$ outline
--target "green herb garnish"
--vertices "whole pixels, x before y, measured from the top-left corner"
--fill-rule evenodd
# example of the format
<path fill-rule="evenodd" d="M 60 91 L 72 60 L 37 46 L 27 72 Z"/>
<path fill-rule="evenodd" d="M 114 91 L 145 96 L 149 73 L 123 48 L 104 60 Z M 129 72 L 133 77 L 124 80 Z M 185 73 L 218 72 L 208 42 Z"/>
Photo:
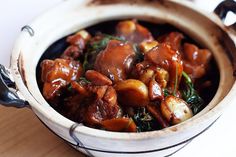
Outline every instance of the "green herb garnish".
<path fill-rule="evenodd" d="M 163 89 L 164 97 L 171 95 L 171 94 L 167 88 L 165 88 Z"/>
<path fill-rule="evenodd" d="M 69 90 L 71 92 L 73 88 L 72 87 L 71 82 L 68 86 L 67 90 L 68 88 L 68 92 Z"/>
<path fill-rule="evenodd" d="M 84 57 L 83 67 L 84 71 L 91 70 L 93 68 L 93 64 L 91 63 L 89 63 L 89 57 L 90 53 L 86 53 Z"/>
<path fill-rule="evenodd" d="M 184 81 L 185 88 L 181 91 L 182 95 L 182 97 L 190 106 L 190 107 L 192 110 L 194 114 L 198 113 L 204 104 L 204 103 L 203 99 L 199 96 L 197 92 L 194 88 L 194 86 L 192 82 L 190 77 L 184 72 L 182 72 L 182 74 Z"/>
<path fill-rule="evenodd" d="M 115 40 L 124 41 L 123 39 L 118 37 L 106 34 L 102 34 L 103 38 L 99 41 L 93 42 L 90 46 L 90 51 L 100 51 L 104 49 L 105 49 L 105 48 L 110 40 Z"/>
<path fill-rule="evenodd" d="M 138 132 L 149 131 L 155 130 L 156 126 L 155 125 L 156 123 L 154 119 L 151 115 L 151 114 L 147 112 L 145 108 L 140 108 L 140 110 L 139 108 L 137 112 L 133 117 L 133 119 L 135 123 L 137 126 L 137 130 Z"/>

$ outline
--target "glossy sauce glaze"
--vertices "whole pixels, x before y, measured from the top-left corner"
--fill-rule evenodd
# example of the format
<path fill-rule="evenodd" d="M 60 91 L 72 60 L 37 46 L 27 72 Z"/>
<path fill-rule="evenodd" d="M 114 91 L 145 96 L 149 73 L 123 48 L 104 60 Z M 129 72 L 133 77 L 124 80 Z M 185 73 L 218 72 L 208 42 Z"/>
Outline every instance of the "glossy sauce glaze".
<path fill-rule="evenodd" d="M 108 44 L 106 48 L 101 52 L 97 55 L 97 57 L 95 61 L 94 69 L 97 71 L 102 73 L 109 77 L 112 81 L 116 82 L 127 79 L 127 75 L 131 72 L 132 66 L 135 60 L 135 53 L 133 49 L 132 45 L 115 40 L 111 40 Z"/>
<path fill-rule="evenodd" d="M 149 131 L 156 130 L 180 123 L 192 117 L 204 108 L 213 97 L 218 87 L 219 79 L 219 73 L 212 54 L 208 49 L 203 49 L 185 34 L 172 26 L 167 24 L 160 25 L 142 21 L 138 21 L 136 20 L 112 21 L 104 22 L 79 31 L 76 33 L 59 40 L 48 48 L 41 58 L 37 68 L 37 77 L 39 87 L 43 95 L 53 108 L 66 117 L 72 120 L 83 124 L 90 127 L 113 131 L 136 132 Z"/>

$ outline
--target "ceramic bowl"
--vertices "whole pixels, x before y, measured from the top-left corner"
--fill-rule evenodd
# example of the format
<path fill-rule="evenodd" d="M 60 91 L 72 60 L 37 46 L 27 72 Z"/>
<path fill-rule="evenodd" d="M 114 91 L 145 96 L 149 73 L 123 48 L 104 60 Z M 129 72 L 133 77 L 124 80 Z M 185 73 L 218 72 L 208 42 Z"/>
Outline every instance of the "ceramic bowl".
<path fill-rule="evenodd" d="M 206 13 L 201 11 L 189 2 L 178 0 L 115 0 L 111 1 L 107 0 L 71 0 L 64 1 L 59 5 L 39 17 L 28 25 L 23 27 L 20 35 L 16 42 L 12 52 L 10 70 L 1 66 L 0 89 L 0 103 L 6 106 L 25 107 L 29 107 L 49 129 L 80 151 L 91 156 L 103 157 L 140 156 L 153 157 L 166 156 L 172 154 L 180 149 L 193 139 L 209 128 L 219 117 L 227 106 L 231 103 L 235 103 L 236 86 L 235 85 L 235 64 L 236 44 L 235 25 L 226 27 L 217 15 L 213 13 Z M 182 123 L 162 130 L 139 133 L 122 133 L 105 131 L 91 128 L 76 123 L 64 117 L 53 109 L 43 97 L 37 84 L 36 69 L 38 63 L 42 55 L 49 46 L 56 41 L 78 30 L 104 21 L 122 19 L 130 19 L 135 18 L 146 21 L 157 23 L 168 23 L 181 30 L 201 45 L 211 50 L 216 61 L 220 74 L 219 87 L 214 97 L 208 105 L 199 113 L 192 118 Z M 227 0 L 216 8 L 215 12 L 223 19 L 227 12 L 236 6 L 234 1 Z"/>

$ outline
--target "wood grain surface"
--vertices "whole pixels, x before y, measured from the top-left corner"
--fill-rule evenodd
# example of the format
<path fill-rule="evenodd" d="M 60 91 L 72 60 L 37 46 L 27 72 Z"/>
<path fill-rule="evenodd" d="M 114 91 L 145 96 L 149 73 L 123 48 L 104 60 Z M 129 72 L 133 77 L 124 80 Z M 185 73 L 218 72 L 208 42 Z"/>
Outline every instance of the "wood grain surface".
<path fill-rule="evenodd" d="M 45 127 L 30 109 L 20 109 L 8 108 L 0 106 L 0 157 L 86 157 L 76 150 L 70 146 L 64 141 L 55 135 Z"/>

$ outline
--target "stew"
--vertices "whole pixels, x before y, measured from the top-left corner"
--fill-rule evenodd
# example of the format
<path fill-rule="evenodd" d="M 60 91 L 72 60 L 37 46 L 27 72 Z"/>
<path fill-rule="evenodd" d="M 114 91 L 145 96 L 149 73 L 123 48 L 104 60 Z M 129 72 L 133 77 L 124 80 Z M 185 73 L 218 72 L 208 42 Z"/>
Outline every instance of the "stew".
<path fill-rule="evenodd" d="M 201 111 L 207 104 L 213 96 L 219 79 L 217 72 L 212 74 L 212 69 L 217 71 L 210 50 L 201 48 L 194 41 L 190 40 L 185 34 L 178 30 L 168 30 L 161 34 L 155 33 L 156 26 L 150 29 L 141 24 L 142 22 L 135 20 L 116 21 L 112 23 L 112 31 L 107 33 L 97 27 L 91 31 L 90 29 L 84 29 L 63 39 L 63 44 L 58 44 L 54 49 L 59 55 L 51 55 L 51 57 L 42 57 L 39 67 L 38 81 L 44 97 L 50 104 L 54 108 L 63 115 L 72 120 L 83 124 L 90 127 L 112 131 L 123 132 L 142 132 L 162 129 L 185 121 Z M 203 95 L 204 90 L 214 91 L 208 96 Z"/>

